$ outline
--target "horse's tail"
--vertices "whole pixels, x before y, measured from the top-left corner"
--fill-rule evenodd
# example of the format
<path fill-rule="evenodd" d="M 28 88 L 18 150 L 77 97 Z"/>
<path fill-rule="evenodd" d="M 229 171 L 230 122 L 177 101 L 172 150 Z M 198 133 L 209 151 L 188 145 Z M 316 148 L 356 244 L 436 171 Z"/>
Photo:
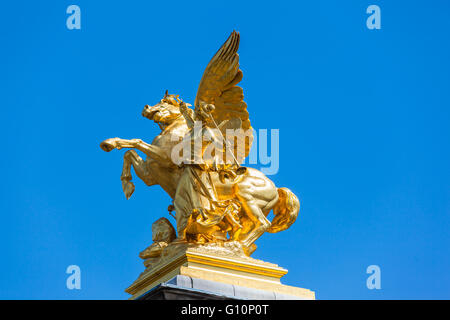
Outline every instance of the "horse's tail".
<path fill-rule="evenodd" d="M 268 232 L 273 233 L 279 232 L 288 229 L 295 221 L 298 215 L 300 207 L 300 203 L 296 195 L 287 188 L 278 188 L 278 192 L 279 198 L 273 210 L 275 216 L 270 226 L 267 230 Z"/>

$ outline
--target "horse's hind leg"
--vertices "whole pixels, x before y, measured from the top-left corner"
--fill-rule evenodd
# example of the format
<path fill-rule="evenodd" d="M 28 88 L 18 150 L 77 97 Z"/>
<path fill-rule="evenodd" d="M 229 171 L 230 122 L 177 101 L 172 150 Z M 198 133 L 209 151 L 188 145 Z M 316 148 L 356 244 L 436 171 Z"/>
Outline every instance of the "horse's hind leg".
<path fill-rule="evenodd" d="M 240 235 L 240 240 L 249 256 L 256 248 L 254 243 L 267 229 L 270 225 L 269 220 L 265 216 L 259 205 L 258 205 L 256 200 L 251 193 L 245 192 L 237 192 L 237 196 L 243 206 L 244 211 L 246 214 L 246 218 L 251 221 L 247 221 L 254 225 Z"/>
<path fill-rule="evenodd" d="M 132 178 L 131 171 L 131 166 L 134 166 L 135 171 L 139 178 L 143 180 L 148 184 L 146 180 L 148 176 L 147 167 L 145 161 L 139 156 L 135 150 L 128 150 L 124 155 L 124 160 L 122 173 L 121 178 L 123 191 L 127 199 L 129 199 L 133 193 L 135 189 L 135 185 L 131 182 Z"/>

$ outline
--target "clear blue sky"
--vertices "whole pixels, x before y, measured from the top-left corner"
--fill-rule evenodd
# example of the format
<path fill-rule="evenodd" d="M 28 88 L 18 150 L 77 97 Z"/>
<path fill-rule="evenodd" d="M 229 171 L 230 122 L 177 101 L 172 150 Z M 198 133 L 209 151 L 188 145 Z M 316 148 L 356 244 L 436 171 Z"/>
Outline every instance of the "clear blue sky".
<path fill-rule="evenodd" d="M 125 200 L 120 181 L 123 151 L 104 153 L 98 144 L 107 137 L 140 138 L 149 142 L 160 130 L 140 115 L 144 104 L 157 104 L 166 88 L 192 103 L 205 65 L 234 28 L 241 33 L 240 60 L 244 76 L 242 84 L 254 128 L 280 129 L 280 172 L 272 178 L 279 187 L 288 186 L 299 196 L 302 206 L 298 221 L 286 232 L 265 235 L 257 241 L 259 247 L 254 256 L 290 269 L 283 283 L 315 290 L 319 299 L 450 299 L 449 109 L 450 105 L 450 4 L 446 1 L 259 1 L 255 2 L 229 1 L 76 1 L 4 1 L 0 11 L 0 64 L 1 148 L 0 299 L 126 299 L 125 288 L 144 270 L 138 253 L 151 243 L 151 223 L 166 213 L 170 198 L 157 186 L 149 188 L 135 178 L 136 192 L 130 200 Z M 381 7 L 382 30 L 366 29 L 366 8 L 373 3 Z M 66 290 L 66 267 L 79 264 L 82 273 L 81 290 Z M 73 3 L 81 6 L 81 30 L 66 29 L 66 7 Z M 382 290 L 366 289 L 366 268 L 370 265 L 380 265 Z"/>

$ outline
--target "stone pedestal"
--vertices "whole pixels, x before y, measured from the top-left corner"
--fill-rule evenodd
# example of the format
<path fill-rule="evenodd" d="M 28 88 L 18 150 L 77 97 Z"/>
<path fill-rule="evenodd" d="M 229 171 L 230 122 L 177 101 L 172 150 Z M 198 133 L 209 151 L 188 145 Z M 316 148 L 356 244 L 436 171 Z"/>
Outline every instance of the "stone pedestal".
<path fill-rule="evenodd" d="M 315 299 L 315 292 L 306 289 L 283 285 L 280 281 L 281 277 L 287 274 L 287 270 L 282 268 L 277 265 L 245 256 L 239 246 L 232 243 L 224 245 L 210 245 L 194 246 L 187 244 L 179 244 L 165 250 L 163 256 L 155 260 L 145 262 L 148 267 L 131 286 L 127 287 L 126 292 L 132 295 L 130 299 L 169 299 L 173 298 L 182 299 L 267 299 L 273 300 L 280 299 Z"/>

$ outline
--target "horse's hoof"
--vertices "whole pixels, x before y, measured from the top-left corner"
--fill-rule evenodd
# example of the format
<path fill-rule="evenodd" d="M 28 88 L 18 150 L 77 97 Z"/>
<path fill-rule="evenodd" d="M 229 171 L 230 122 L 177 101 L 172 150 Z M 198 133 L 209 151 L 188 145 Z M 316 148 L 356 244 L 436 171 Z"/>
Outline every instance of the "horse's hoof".
<path fill-rule="evenodd" d="M 116 144 L 115 138 L 111 138 L 106 140 L 102 142 L 101 142 L 100 146 L 102 150 L 106 151 L 104 152 L 109 152 L 113 150 L 117 147 Z"/>
<path fill-rule="evenodd" d="M 133 193 L 135 189 L 135 188 L 134 184 L 130 181 L 123 181 L 122 183 L 123 191 L 125 195 L 127 200 L 130 198 Z"/>

